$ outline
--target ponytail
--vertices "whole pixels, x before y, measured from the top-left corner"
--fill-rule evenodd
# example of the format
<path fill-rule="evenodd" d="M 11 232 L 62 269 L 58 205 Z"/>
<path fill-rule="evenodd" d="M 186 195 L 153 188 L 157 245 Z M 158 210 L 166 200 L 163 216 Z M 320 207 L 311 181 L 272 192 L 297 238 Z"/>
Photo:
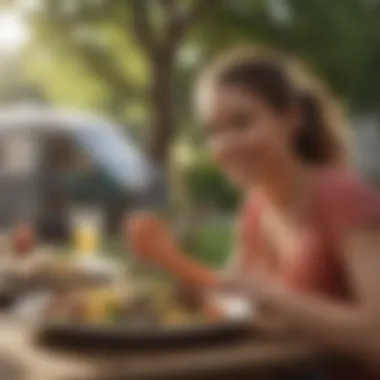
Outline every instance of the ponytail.
<path fill-rule="evenodd" d="M 294 144 L 295 150 L 304 161 L 311 164 L 327 164 L 338 163 L 345 160 L 343 147 L 341 146 L 341 142 L 334 137 L 324 118 L 323 108 L 318 97 L 310 91 L 303 90 L 299 95 L 298 102 L 302 114 L 301 125 L 298 132 L 295 137 Z"/>

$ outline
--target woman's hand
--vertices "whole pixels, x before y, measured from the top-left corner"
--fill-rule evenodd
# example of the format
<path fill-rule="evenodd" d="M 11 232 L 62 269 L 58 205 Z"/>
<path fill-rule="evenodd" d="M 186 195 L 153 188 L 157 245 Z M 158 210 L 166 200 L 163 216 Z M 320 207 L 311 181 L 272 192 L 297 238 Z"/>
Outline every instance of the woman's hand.
<path fill-rule="evenodd" d="M 246 297 L 253 302 L 264 302 L 269 296 L 271 288 L 273 292 L 274 284 L 267 278 L 263 276 L 256 274 L 258 275 L 246 276 L 228 275 L 224 277 L 220 277 L 217 286 L 217 291 L 225 293 L 229 293 L 238 294 Z"/>
<path fill-rule="evenodd" d="M 165 223 L 153 214 L 149 213 L 140 213 L 127 218 L 123 227 L 123 236 L 127 244 L 143 259 L 156 263 L 164 264 L 171 260 L 178 250 L 178 245 L 174 235 L 170 230 Z"/>
<path fill-rule="evenodd" d="M 281 310 L 279 306 L 279 300 L 286 291 L 285 288 L 268 277 L 257 274 L 249 277 L 243 276 L 235 276 L 220 278 L 217 291 L 221 293 L 227 293 L 244 297 L 251 302 L 251 305 L 255 311 L 255 316 L 254 323 L 257 328 L 270 334 L 281 335 L 292 333 L 293 330 L 287 317 Z"/>
<path fill-rule="evenodd" d="M 152 214 L 148 213 L 141 213 L 127 219 L 123 228 L 123 236 L 127 244 L 142 258 L 155 264 L 159 265 L 187 285 L 203 288 L 208 288 L 213 287 L 217 279 L 215 275 L 212 271 L 190 259 L 180 248 L 173 233 L 169 229 L 164 222 Z"/>

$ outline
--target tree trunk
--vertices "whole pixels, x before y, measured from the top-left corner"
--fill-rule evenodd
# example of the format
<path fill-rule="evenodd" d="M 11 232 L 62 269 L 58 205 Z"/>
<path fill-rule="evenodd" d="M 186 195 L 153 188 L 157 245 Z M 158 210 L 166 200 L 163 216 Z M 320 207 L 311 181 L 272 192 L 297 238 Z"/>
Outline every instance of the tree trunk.
<path fill-rule="evenodd" d="M 173 88 L 172 87 L 172 79 L 173 60 L 170 58 L 159 60 L 153 63 L 152 72 L 151 103 L 151 122 L 152 130 L 149 151 L 154 160 L 165 169 L 168 168 L 170 157 L 170 146 L 173 134 L 175 121 L 172 103 Z"/>

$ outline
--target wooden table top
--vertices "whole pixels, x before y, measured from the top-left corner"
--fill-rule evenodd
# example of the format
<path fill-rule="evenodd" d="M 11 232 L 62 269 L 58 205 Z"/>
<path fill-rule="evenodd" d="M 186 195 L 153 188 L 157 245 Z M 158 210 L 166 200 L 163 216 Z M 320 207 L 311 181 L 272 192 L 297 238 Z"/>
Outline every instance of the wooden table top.
<path fill-rule="evenodd" d="M 110 355 L 106 353 L 88 356 L 80 353 L 65 354 L 44 350 L 32 344 L 32 329 L 13 321 L 8 317 L 0 317 L 0 376 L 1 374 L 1 363 L 5 361 L 17 361 L 25 369 L 25 377 L 19 379 L 36 380 L 67 380 L 158 379 L 173 379 L 182 378 L 185 373 L 187 378 L 212 379 L 213 375 L 231 373 L 238 371 L 246 371 L 253 374 L 279 371 L 288 368 L 304 367 L 315 364 L 324 359 L 315 347 L 303 343 L 286 340 L 265 340 L 258 338 L 250 338 L 222 345 L 198 348 L 177 349 L 168 350 L 120 353 Z M 215 378 L 222 379 L 220 375 Z"/>

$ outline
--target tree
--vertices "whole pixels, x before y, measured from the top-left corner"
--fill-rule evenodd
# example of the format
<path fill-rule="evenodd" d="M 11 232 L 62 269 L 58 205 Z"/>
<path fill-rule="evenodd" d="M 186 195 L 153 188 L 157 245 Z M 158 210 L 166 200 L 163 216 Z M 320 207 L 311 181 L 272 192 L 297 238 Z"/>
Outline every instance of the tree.
<path fill-rule="evenodd" d="M 107 112 L 122 121 L 134 121 L 142 138 L 149 140 L 148 149 L 156 160 L 167 167 L 170 143 L 179 131 L 191 137 L 198 136 L 198 130 L 189 113 L 189 89 L 195 73 L 204 62 L 219 52 L 240 43 L 254 43 L 269 44 L 296 55 L 303 59 L 324 79 L 331 85 L 332 90 L 356 109 L 375 108 L 379 102 L 378 88 L 380 81 L 378 70 L 379 54 L 377 48 L 380 36 L 380 25 L 377 20 L 380 12 L 379 2 L 358 0 L 311 0 L 306 2 L 302 0 L 107 0 L 54 1 L 41 0 L 43 6 L 31 15 L 36 37 L 25 62 L 31 76 L 37 84 L 43 84 L 47 98 Z M 197 59 L 190 65 L 185 65 L 180 58 L 184 51 L 196 53 Z M 179 114 L 184 122 L 178 119 Z"/>
<path fill-rule="evenodd" d="M 3 105 L 10 104 L 21 101 L 39 101 L 46 102 L 38 87 L 34 86 L 27 81 L 24 76 L 17 56 L 11 56 L 9 57 L 4 57 L 0 64 L 0 104 Z"/>
<path fill-rule="evenodd" d="M 63 2 L 45 1 L 43 7 L 33 16 L 34 24 L 39 36 L 37 40 L 40 45 L 42 41 L 49 45 L 50 53 L 54 52 L 55 57 L 72 54 L 66 65 L 72 64 L 73 71 L 77 70 L 77 75 L 88 69 L 97 80 L 97 86 L 105 85 L 112 111 L 122 113 L 126 100 L 132 98 L 145 98 L 150 113 L 149 152 L 158 163 L 167 166 L 171 140 L 175 131 L 176 122 L 173 104 L 173 79 L 175 74 L 177 53 L 181 43 L 191 27 L 209 11 L 215 8 L 220 1 L 216 0 L 163 0 L 95 1 L 84 0 L 80 2 L 67 1 Z M 139 83 L 132 76 L 124 62 L 124 57 L 119 55 L 121 50 L 126 56 L 125 45 L 130 46 L 133 52 L 128 59 L 140 61 L 136 65 L 145 65 L 146 75 Z M 132 34 L 136 40 L 132 41 Z M 139 42 L 137 47 L 135 41 Z"/>
<path fill-rule="evenodd" d="M 172 90 L 173 72 L 173 68 L 179 45 L 182 41 L 183 37 L 192 25 L 195 22 L 202 16 L 204 12 L 209 11 L 216 4 L 216 0 L 200 0 L 194 4 L 187 3 L 173 0 L 165 0 L 161 1 L 165 19 L 161 38 L 157 38 L 152 25 L 152 20 L 149 19 L 149 12 L 153 7 L 149 7 L 149 1 L 132 0 L 132 5 L 134 25 L 134 31 L 146 54 L 151 65 L 151 92 L 150 90 L 152 113 L 152 118 L 151 125 L 156 124 L 152 131 L 151 152 L 153 157 L 160 162 L 166 162 L 168 153 L 169 145 L 174 129 L 175 122 L 172 104 L 173 88 Z"/>
<path fill-rule="evenodd" d="M 379 52 L 380 25 L 378 21 L 380 13 L 380 3 L 376 1 L 350 0 L 271 0 L 255 1 L 235 0 L 227 3 L 228 6 L 221 7 L 214 13 L 212 22 L 201 25 L 206 29 L 197 31 L 208 37 L 203 42 L 212 55 L 218 51 L 243 42 L 264 44 L 272 46 L 300 58 L 328 83 L 335 94 L 343 98 L 353 110 L 363 110 L 363 108 L 376 108 L 380 100 L 379 91 L 379 76 L 378 72 Z"/>

